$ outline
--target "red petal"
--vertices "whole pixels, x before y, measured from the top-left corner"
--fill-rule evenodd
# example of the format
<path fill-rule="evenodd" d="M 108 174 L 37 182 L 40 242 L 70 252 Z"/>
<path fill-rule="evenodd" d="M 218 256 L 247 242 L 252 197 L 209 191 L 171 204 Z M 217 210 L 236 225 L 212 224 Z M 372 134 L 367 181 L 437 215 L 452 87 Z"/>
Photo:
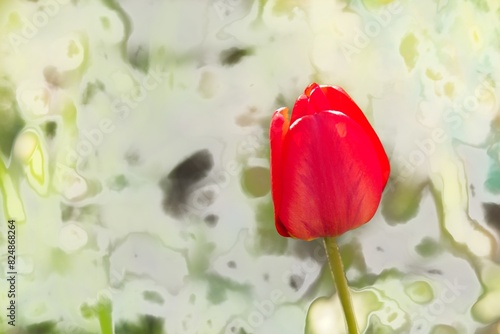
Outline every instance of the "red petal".
<path fill-rule="evenodd" d="M 296 100 L 293 110 L 291 119 L 290 124 L 292 124 L 298 119 L 307 115 L 311 115 L 315 113 L 320 111 L 329 110 L 328 105 L 328 100 L 324 96 L 321 91 L 321 87 L 316 83 L 312 83 L 305 89 L 303 94 Z M 310 103 L 312 94 L 318 95 L 318 91 L 324 101 L 324 108 L 320 107 L 316 108 Z M 315 97 L 313 101 L 317 101 L 319 99 Z"/>
<path fill-rule="evenodd" d="M 320 237 L 340 235 L 369 221 L 377 210 L 384 186 L 384 182 L 376 150 L 370 137 L 362 127 L 342 112 L 327 111 L 303 117 L 291 127 L 285 139 L 282 162 L 286 165 L 281 176 L 283 182 L 280 194 L 282 196 L 279 208 L 279 217 L 290 235 L 300 239 L 308 240 Z"/>
<path fill-rule="evenodd" d="M 351 118 L 363 128 L 370 138 L 376 150 L 383 176 L 384 181 L 384 185 L 386 184 L 390 173 L 390 164 L 381 142 L 379 138 L 362 111 L 352 99 L 341 87 L 331 86 L 321 86 L 312 91 L 310 99 L 310 108 L 314 109 L 312 113 L 328 110 L 334 110 L 342 112 Z"/>
<path fill-rule="evenodd" d="M 294 105 L 290 122 L 290 124 L 292 124 L 298 119 L 307 115 L 311 114 L 309 110 L 309 97 L 303 94 L 296 100 L 295 105 Z"/>
<path fill-rule="evenodd" d="M 279 220 L 277 213 L 280 207 L 281 198 L 282 160 L 282 149 L 283 139 L 289 128 L 289 117 L 287 108 L 281 108 L 275 112 L 272 118 L 270 128 L 270 149 L 271 153 L 270 164 L 271 175 L 272 195 L 275 208 L 275 222 L 278 232 L 283 236 L 289 236 L 286 230 Z"/>
<path fill-rule="evenodd" d="M 312 112 L 310 113 L 317 113 L 322 111 L 331 110 L 335 110 L 343 112 L 342 111 L 342 109 L 332 109 L 332 107 L 331 103 L 324 93 L 320 86 L 317 87 L 317 88 L 312 91 L 309 100 L 309 108 L 310 108 Z"/>
<path fill-rule="evenodd" d="M 310 97 L 313 90 L 319 87 L 320 86 L 316 83 L 312 83 L 305 89 L 304 94 L 308 97 Z"/>

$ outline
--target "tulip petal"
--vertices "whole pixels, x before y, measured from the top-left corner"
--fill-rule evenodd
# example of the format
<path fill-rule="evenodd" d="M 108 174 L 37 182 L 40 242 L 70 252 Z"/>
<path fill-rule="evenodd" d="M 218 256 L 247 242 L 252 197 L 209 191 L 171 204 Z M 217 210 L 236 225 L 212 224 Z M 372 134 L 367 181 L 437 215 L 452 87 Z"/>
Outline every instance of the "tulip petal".
<path fill-rule="evenodd" d="M 328 110 L 328 108 L 319 110 L 312 108 L 309 102 L 312 93 L 317 89 L 321 92 L 319 85 L 315 83 L 311 83 L 304 91 L 304 92 L 296 101 L 293 110 L 291 119 L 290 124 L 292 124 L 298 119 L 302 117 L 307 115 L 311 115 L 319 111 L 324 110 Z M 328 102 L 325 97 L 325 103 L 329 103 Z"/>
<path fill-rule="evenodd" d="M 330 101 L 329 100 L 325 95 L 323 91 L 319 85 L 318 87 L 314 89 L 311 93 L 309 100 L 309 108 L 310 108 L 312 112 L 310 113 L 315 113 L 328 110 L 337 110 L 342 112 L 344 110 L 339 108 L 337 109 L 333 108 Z"/>
<path fill-rule="evenodd" d="M 298 119 L 307 115 L 315 113 L 313 112 L 311 113 L 309 109 L 309 97 L 306 95 L 302 94 L 296 101 L 294 105 L 291 117 L 290 124 L 292 124 Z"/>
<path fill-rule="evenodd" d="M 320 86 L 312 91 L 309 101 L 310 107 L 313 111 L 311 114 L 326 110 L 335 110 L 340 111 L 352 119 L 362 127 L 368 135 L 376 149 L 382 172 L 384 179 L 384 185 L 386 184 L 390 173 L 390 165 L 385 151 L 379 138 L 362 111 L 352 99 L 341 87 L 333 86 Z"/>
<path fill-rule="evenodd" d="M 270 128 L 270 139 L 271 161 L 270 160 L 271 172 L 272 195 L 275 206 L 275 222 L 277 230 L 280 235 L 289 237 L 289 235 L 283 225 L 279 220 L 277 213 L 279 209 L 282 196 L 281 197 L 282 171 L 282 147 L 284 136 L 288 131 L 290 122 L 289 121 L 288 108 L 281 108 L 275 112 L 272 118 Z"/>
<path fill-rule="evenodd" d="M 312 91 L 319 87 L 320 86 L 316 83 L 312 83 L 304 90 L 304 94 L 308 97 L 310 97 L 312 93 Z"/>
<path fill-rule="evenodd" d="M 376 149 L 371 138 L 363 127 L 341 112 L 333 111 L 325 111 L 303 117 L 290 127 L 284 142 L 281 162 L 283 173 L 279 179 L 282 183 L 280 192 L 281 202 L 277 208 L 280 220 L 287 230 L 288 234 L 300 239 L 310 240 L 319 237 L 340 235 L 365 223 L 372 218 L 377 209 L 385 183 L 383 177 Z"/>

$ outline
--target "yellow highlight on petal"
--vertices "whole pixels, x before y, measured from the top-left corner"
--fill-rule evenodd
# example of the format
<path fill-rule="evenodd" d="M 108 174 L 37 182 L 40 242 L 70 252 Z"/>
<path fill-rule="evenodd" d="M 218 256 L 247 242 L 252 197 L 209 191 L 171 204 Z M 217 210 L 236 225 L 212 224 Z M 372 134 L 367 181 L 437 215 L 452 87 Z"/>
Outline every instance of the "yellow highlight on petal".
<path fill-rule="evenodd" d="M 24 164 L 28 164 L 32 157 L 35 151 L 39 145 L 39 138 L 35 131 L 28 130 L 20 134 L 16 140 L 14 148 L 14 156 Z"/>
<path fill-rule="evenodd" d="M 39 135 L 33 130 L 26 130 L 20 134 L 15 143 L 14 154 L 16 158 L 26 166 L 26 175 L 29 185 L 40 195 L 46 195 L 48 188 L 48 184 L 46 179 L 47 167 L 45 163 L 45 155 L 43 146 L 41 144 Z"/>
<path fill-rule="evenodd" d="M 282 139 L 284 138 L 290 127 L 290 120 L 289 109 L 285 107 L 284 107 L 277 110 L 283 116 L 284 120 L 284 122 L 282 128 Z"/>
<path fill-rule="evenodd" d="M 0 188 L 2 195 L 4 204 L 5 214 L 4 220 L 14 219 L 19 223 L 24 222 L 26 218 L 23 203 L 15 186 L 10 175 L 6 173 L 6 170 L 0 169 Z"/>

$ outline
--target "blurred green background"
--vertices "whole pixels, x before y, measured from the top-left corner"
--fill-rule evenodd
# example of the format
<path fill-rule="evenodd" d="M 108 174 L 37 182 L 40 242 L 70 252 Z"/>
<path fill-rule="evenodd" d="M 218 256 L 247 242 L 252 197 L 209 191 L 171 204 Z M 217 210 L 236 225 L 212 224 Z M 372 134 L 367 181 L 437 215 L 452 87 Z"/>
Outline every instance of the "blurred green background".
<path fill-rule="evenodd" d="M 360 106 L 381 138 L 391 161 L 392 174 L 379 210 L 371 222 L 339 238 L 360 325 L 366 333 L 500 333 L 500 274 L 498 242 L 500 227 L 500 122 L 497 99 L 500 70 L 500 3 L 495 0 L 450 1 L 446 0 L 254 0 L 120 0 L 1 0 L 0 5 L 0 214 L 2 278 L 0 304 L 4 311 L 8 305 L 8 220 L 16 219 L 16 327 L 10 326 L 6 315 L 0 317 L 0 333 L 144 333 L 321 334 L 345 332 L 343 317 L 319 240 L 310 242 L 282 238 L 275 231 L 269 185 L 268 124 L 274 109 L 292 104 L 310 82 L 342 86 Z"/>

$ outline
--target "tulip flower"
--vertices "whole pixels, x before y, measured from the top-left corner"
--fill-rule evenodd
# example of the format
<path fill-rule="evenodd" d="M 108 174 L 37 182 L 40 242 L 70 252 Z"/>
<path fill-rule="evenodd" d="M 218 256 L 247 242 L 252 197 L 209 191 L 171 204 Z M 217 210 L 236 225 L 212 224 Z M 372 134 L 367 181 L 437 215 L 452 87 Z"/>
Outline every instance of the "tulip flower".
<path fill-rule="evenodd" d="M 286 237 L 310 240 L 320 237 L 333 237 L 338 236 L 367 222 L 373 217 L 379 205 L 382 192 L 387 182 L 390 170 L 388 158 L 378 137 L 361 110 L 343 89 L 335 86 L 321 86 L 312 83 L 297 100 L 290 116 L 287 108 L 278 109 L 272 119 L 270 129 L 272 194 L 275 210 L 275 222 L 278 233 Z"/>
<path fill-rule="evenodd" d="M 272 196 L 275 210 L 275 223 L 278 233 L 284 236 L 307 240 L 323 237 L 329 263 L 346 319 L 348 333 L 357 334 L 358 330 L 353 308 L 338 246 L 335 240 L 336 237 L 369 221 L 377 210 L 390 173 L 389 161 L 380 140 L 361 110 L 342 88 L 333 86 L 320 86 L 314 83 L 305 89 L 304 93 L 298 98 L 290 116 L 288 108 L 278 109 L 272 117 L 270 130 Z"/>

